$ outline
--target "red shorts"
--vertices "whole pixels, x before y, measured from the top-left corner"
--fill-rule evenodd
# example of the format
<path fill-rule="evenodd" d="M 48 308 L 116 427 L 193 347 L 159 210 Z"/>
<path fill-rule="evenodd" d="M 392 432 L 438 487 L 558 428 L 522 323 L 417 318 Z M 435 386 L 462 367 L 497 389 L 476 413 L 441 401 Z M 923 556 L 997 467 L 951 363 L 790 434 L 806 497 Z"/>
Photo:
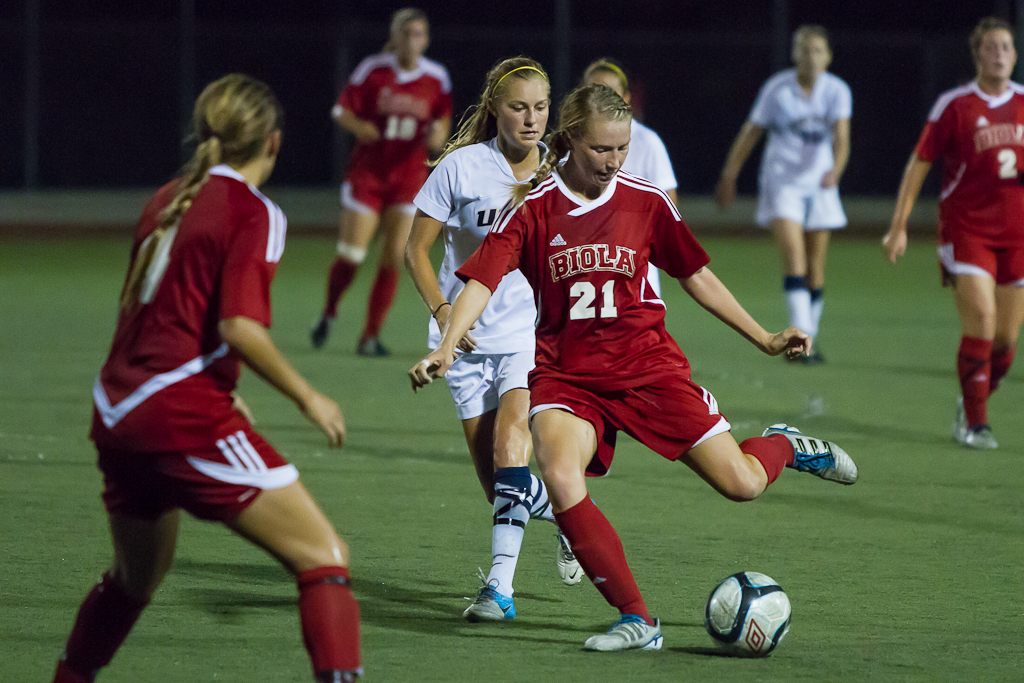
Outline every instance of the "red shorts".
<path fill-rule="evenodd" d="M 950 285 L 956 275 L 987 275 L 993 278 L 997 285 L 1024 287 L 1024 244 L 1010 247 L 994 247 L 988 239 L 963 232 L 957 232 L 947 237 L 947 242 L 938 244 L 938 252 L 943 285 Z"/>
<path fill-rule="evenodd" d="M 407 205 L 411 207 L 416 196 L 428 176 L 429 170 L 424 159 L 416 157 L 398 166 L 387 168 L 371 168 L 364 165 L 358 165 L 350 169 L 341 188 L 341 203 L 345 208 L 361 213 L 380 213 L 383 208 L 392 205 Z"/>
<path fill-rule="evenodd" d="M 228 431 L 205 451 L 147 453 L 99 448 L 98 466 L 104 477 L 103 501 L 109 513 L 153 520 L 172 509 L 181 508 L 202 520 L 225 521 L 233 519 L 255 500 L 262 490 L 281 488 L 298 480 L 298 471 L 249 426 L 232 433 Z"/>
<path fill-rule="evenodd" d="M 598 448 L 587 469 L 587 476 L 606 475 L 613 459 L 617 432 L 623 431 L 669 460 L 676 460 L 696 445 L 713 436 L 730 430 L 730 423 L 719 413 L 717 402 L 707 390 L 679 375 L 667 373 L 657 377 L 653 382 L 636 388 L 614 391 L 593 391 L 550 377 L 530 377 L 531 418 L 538 412 L 554 408 L 570 412 L 592 424 L 596 432 Z"/>

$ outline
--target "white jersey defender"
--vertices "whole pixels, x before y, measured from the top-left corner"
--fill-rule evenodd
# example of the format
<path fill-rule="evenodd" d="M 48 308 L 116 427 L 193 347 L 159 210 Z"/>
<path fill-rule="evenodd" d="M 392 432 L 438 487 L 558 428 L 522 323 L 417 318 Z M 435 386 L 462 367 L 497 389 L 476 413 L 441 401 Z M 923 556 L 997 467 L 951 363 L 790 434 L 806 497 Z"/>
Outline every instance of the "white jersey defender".
<path fill-rule="evenodd" d="M 847 221 L 840 202 L 837 188 L 821 188 L 822 177 L 834 166 L 833 150 L 833 126 L 837 121 L 850 118 L 852 114 L 852 96 L 849 86 L 840 78 L 828 72 L 820 74 L 809 96 L 799 85 L 795 69 L 786 69 L 771 78 L 763 85 L 749 117 L 749 122 L 768 131 L 768 138 L 763 155 L 759 180 L 760 194 L 756 220 L 764 228 L 773 218 L 783 218 L 795 221 L 809 229 L 831 229 L 844 227 Z"/>

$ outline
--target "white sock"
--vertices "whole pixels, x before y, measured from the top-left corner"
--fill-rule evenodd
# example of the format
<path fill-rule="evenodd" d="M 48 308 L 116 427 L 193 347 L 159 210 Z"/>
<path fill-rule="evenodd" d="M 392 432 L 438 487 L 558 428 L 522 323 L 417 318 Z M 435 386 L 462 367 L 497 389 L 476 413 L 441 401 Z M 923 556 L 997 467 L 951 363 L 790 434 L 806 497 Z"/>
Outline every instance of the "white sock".
<path fill-rule="evenodd" d="M 535 475 L 531 474 L 531 490 L 529 499 L 530 507 L 530 516 L 534 519 L 540 519 L 557 524 L 544 482 Z"/>
<path fill-rule="evenodd" d="M 511 597 L 514 593 L 512 582 L 520 553 L 526 525 L 530 518 L 530 474 L 527 467 L 515 468 L 499 468 L 495 473 L 495 499 L 493 509 L 492 548 L 492 564 L 486 580 L 487 584 L 506 597 Z"/>
<path fill-rule="evenodd" d="M 788 289 L 785 293 L 790 315 L 790 326 L 795 326 L 814 337 L 812 329 L 813 326 L 811 311 L 810 292 L 805 288 Z"/>
<path fill-rule="evenodd" d="M 818 333 L 820 321 L 823 309 L 823 297 L 820 293 L 816 298 L 811 298 L 810 309 L 811 329 L 806 330 L 812 337 L 816 337 Z"/>

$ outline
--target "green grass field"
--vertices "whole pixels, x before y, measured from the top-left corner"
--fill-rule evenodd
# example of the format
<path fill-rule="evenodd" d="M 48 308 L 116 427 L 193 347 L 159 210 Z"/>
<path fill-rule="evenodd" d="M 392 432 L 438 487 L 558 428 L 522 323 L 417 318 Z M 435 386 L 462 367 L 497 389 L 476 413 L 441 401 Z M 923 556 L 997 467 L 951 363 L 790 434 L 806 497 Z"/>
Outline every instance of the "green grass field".
<path fill-rule="evenodd" d="M 332 452 L 289 402 L 248 373 L 240 385 L 264 435 L 299 467 L 304 481 L 352 548 L 354 589 L 362 604 L 366 681 L 592 682 L 613 681 L 1024 681 L 1024 505 L 1024 370 L 1016 366 L 990 404 L 990 418 L 1002 448 L 994 452 L 972 453 L 949 442 L 949 423 L 958 389 L 953 370 L 959 332 L 951 297 L 939 287 L 932 245 L 919 241 L 897 268 L 885 262 L 875 241 L 838 241 L 833 247 L 821 344 L 829 363 L 805 368 L 767 357 L 686 298 L 674 283 L 665 282 L 669 328 L 693 363 L 695 380 L 714 392 L 739 441 L 780 420 L 842 444 L 860 466 L 857 486 L 840 487 L 790 470 L 756 502 L 736 505 L 721 498 L 692 473 L 622 436 L 611 476 L 590 482 L 592 495 L 619 531 L 651 612 L 663 620 L 664 651 L 584 654 L 582 640 L 606 629 L 616 616 L 589 582 L 565 588 L 555 574 L 553 526 L 530 524 L 516 581 L 518 617 L 508 624 L 468 625 L 459 616 L 477 587 L 476 567 L 489 565 L 490 511 L 476 481 L 448 392 L 442 382 L 414 396 L 404 373 L 424 351 L 427 315 L 407 278 L 383 337 L 396 353 L 390 360 L 366 360 L 353 355 L 372 271 L 365 268 L 346 300 L 334 335 L 325 351 L 312 353 L 306 334 L 320 303 L 330 242 L 292 239 L 275 281 L 273 336 L 284 352 L 315 385 L 341 402 L 350 434 L 344 450 Z M 126 241 L 3 241 L 0 252 L 0 682 L 48 681 L 81 600 L 111 559 L 95 455 L 87 436 L 92 383 L 108 349 L 128 250 Z M 101 682 L 309 681 L 309 667 L 299 633 L 293 581 L 270 559 L 218 526 L 185 520 L 174 568 Z M 741 569 L 767 572 L 784 586 L 793 604 L 792 630 L 775 654 L 763 661 L 716 657 L 702 624 L 705 599 L 717 581 Z M 766 241 L 706 239 L 713 269 L 766 327 L 780 329 L 786 323 L 774 247 Z"/>

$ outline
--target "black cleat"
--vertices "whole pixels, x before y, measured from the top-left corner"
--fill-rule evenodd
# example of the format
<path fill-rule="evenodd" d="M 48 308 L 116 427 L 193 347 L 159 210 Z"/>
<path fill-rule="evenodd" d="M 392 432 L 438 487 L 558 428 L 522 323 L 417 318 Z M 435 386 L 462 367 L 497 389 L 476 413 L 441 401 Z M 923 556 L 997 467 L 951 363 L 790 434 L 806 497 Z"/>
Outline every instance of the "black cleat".
<path fill-rule="evenodd" d="M 311 343 L 314 349 L 319 349 L 323 347 L 327 340 L 330 334 L 330 330 L 334 319 L 324 316 L 315 324 L 310 333 L 310 337 Z"/>

